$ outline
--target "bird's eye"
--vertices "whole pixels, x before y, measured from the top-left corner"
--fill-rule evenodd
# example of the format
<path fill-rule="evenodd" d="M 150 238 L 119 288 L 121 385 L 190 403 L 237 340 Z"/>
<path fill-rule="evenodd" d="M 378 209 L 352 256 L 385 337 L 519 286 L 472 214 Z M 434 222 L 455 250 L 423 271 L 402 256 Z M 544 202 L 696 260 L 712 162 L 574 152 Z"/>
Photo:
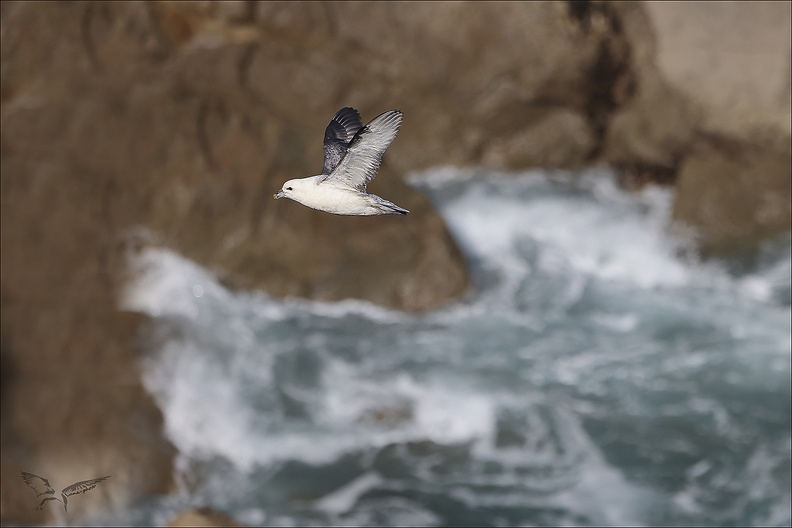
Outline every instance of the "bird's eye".
<path fill-rule="evenodd" d="M 291 187 L 288 187 L 285 189 L 290 191 L 294 189 Z"/>

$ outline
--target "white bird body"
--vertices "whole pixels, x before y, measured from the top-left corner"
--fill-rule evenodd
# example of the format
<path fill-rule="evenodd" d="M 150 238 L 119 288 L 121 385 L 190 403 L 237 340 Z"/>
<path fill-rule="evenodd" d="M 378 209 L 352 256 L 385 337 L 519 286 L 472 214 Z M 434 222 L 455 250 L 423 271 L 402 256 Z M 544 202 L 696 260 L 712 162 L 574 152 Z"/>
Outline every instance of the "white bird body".
<path fill-rule="evenodd" d="M 284 188 L 289 190 L 285 196 L 306 206 L 318 210 L 339 215 L 369 216 L 387 214 L 398 214 L 400 208 L 394 204 L 375 195 L 358 191 L 342 185 L 337 185 L 332 182 L 320 182 L 324 175 L 318 175 L 300 179 L 290 180 L 284 184 Z"/>
<path fill-rule="evenodd" d="M 339 215 L 368 216 L 390 214 L 408 214 L 407 210 L 377 196 L 366 192 L 367 183 L 373 179 L 379 167 L 382 156 L 395 137 L 402 121 L 402 111 L 391 110 L 380 115 L 365 126 L 361 123 L 359 113 L 348 107 L 338 111 L 326 129 L 324 143 L 324 166 L 321 175 L 287 181 L 275 195 L 276 199 L 285 197 L 317 210 Z"/>

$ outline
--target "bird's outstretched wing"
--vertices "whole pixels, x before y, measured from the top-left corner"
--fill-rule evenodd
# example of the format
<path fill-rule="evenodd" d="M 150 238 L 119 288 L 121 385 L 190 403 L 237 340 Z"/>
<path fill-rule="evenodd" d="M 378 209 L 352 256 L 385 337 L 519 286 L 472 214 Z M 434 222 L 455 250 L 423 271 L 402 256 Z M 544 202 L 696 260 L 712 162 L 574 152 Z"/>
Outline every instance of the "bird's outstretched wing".
<path fill-rule="evenodd" d="M 22 471 L 21 474 L 23 481 L 35 492 L 37 497 L 43 495 L 50 495 L 54 494 L 54 490 L 50 485 L 47 479 L 41 477 L 33 474 Z"/>
<path fill-rule="evenodd" d="M 344 156 L 331 173 L 319 179 L 318 184 L 326 181 L 347 186 L 362 192 L 366 192 L 366 186 L 375 176 L 384 153 L 397 134 L 404 116 L 400 110 L 390 110 L 378 116 L 357 132 L 351 140 Z"/>
<path fill-rule="evenodd" d="M 343 157 L 351 140 L 362 127 L 362 122 L 358 111 L 350 107 L 345 107 L 338 111 L 332 119 L 326 129 L 324 139 L 324 162 L 322 174 L 329 175 L 338 164 Z"/>
<path fill-rule="evenodd" d="M 50 501 L 54 501 L 63 502 L 59 498 L 52 496 L 47 496 L 40 502 L 38 506 L 33 509 L 36 510 L 42 510 L 46 503 Z"/>
<path fill-rule="evenodd" d="M 72 484 L 68 486 L 61 491 L 62 495 L 66 497 L 77 494 L 83 493 L 95 488 L 99 483 L 109 478 L 110 475 L 103 477 L 82 481 Z"/>

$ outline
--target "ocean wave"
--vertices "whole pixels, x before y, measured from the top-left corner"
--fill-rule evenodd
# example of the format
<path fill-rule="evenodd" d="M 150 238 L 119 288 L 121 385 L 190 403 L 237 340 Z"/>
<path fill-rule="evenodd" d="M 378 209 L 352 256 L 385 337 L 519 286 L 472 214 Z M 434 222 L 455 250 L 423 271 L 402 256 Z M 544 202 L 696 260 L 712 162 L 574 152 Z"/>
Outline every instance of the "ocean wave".
<path fill-rule="evenodd" d="M 261 292 L 230 292 L 207 270 L 165 248 L 144 249 L 131 264 L 136 273 L 122 301 L 122 307 L 151 315 L 150 352 L 143 360 L 144 383 L 164 412 L 166 432 L 179 451 L 176 469 L 186 497 L 267 524 L 487 524 L 639 525 L 719 522 L 726 524 L 788 524 L 789 483 L 783 470 L 790 462 L 790 364 L 789 241 L 774 241 L 756 261 L 739 269 L 728 261 L 702 262 L 686 256 L 667 229 L 671 191 L 652 187 L 636 195 L 620 190 L 608 170 L 584 175 L 532 172 L 511 174 L 442 168 L 410 177 L 413 184 L 429 192 L 473 268 L 474 292 L 462 300 L 429 314 L 408 314 L 355 300 L 330 303 L 299 299 L 276 300 Z M 166 506 L 157 506 L 147 519 L 152 520 Z"/>

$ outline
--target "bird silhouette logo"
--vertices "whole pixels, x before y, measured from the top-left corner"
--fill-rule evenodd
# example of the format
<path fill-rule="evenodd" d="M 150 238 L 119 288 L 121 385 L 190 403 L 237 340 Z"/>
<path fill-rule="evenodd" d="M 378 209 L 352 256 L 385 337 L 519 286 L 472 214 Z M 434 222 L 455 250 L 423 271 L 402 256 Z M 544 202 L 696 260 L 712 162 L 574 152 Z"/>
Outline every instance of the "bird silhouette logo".
<path fill-rule="evenodd" d="M 84 493 L 93 489 L 101 482 L 109 478 L 110 475 L 78 482 L 65 487 L 61 492 L 61 498 L 54 497 L 55 491 L 51 486 L 48 480 L 34 474 L 22 471 L 21 476 L 25 483 L 36 493 L 36 497 L 45 496 L 34 510 L 42 510 L 45 504 L 51 501 L 58 501 L 62 503 L 67 513 L 68 496 Z"/>

